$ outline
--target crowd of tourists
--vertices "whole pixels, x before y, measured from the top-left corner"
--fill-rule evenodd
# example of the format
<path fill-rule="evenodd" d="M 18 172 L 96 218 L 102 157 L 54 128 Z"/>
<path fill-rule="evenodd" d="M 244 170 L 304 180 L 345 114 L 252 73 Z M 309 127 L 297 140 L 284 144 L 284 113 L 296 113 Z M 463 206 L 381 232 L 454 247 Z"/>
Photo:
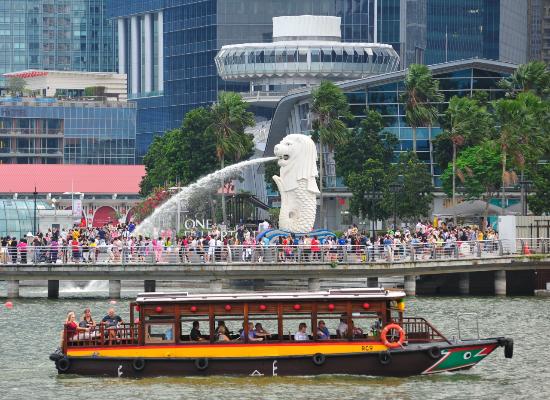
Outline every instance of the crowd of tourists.
<path fill-rule="evenodd" d="M 164 262 L 179 263 L 194 262 L 201 263 L 235 261 L 253 262 L 272 261 L 282 262 L 303 261 L 351 261 L 348 257 L 356 257 L 358 261 L 370 261 L 379 259 L 392 260 L 415 251 L 418 258 L 432 258 L 435 251 L 450 257 L 465 242 L 469 243 L 469 250 L 473 252 L 472 243 L 484 241 L 484 250 L 496 250 L 486 247 L 498 241 L 498 233 L 491 228 L 483 230 L 476 226 L 454 226 L 443 223 L 435 226 L 427 222 L 419 221 L 413 226 L 379 232 L 375 237 L 353 225 L 337 236 L 319 237 L 312 235 L 289 235 L 270 240 L 265 236 L 261 239 L 256 239 L 258 232 L 270 227 L 267 222 L 256 231 L 239 224 L 230 235 L 224 233 L 214 224 L 208 232 L 195 232 L 179 237 L 168 231 L 162 231 L 156 238 L 135 234 L 135 224 L 108 224 L 98 228 L 50 229 L 46 232 L 21 238 L 5 237 L 0 239 L 0 263 L 88 263 L 107 262 L 112 263 L 151 262 L 160 263 Z"/>

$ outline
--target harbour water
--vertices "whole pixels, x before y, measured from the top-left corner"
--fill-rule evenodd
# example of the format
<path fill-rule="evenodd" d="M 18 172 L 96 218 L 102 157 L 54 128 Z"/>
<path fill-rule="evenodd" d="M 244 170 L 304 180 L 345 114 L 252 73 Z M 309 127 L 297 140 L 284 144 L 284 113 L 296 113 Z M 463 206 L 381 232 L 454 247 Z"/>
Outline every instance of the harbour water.
<path fill-rule="evenodd" d="M 0 392 L 1 399 L 145 399 L 367 399 L 550 399 L 550 349 L 548 337 L 550 330 L 550 299 L 529 297 L 420 297 L 407 299 L 407 315 L 425 316 L 448 337 L 457 336 L 456 313 L 478 313 L 481 336 L 507 335 L 515 339 L 514 359 L 504 359 L 503 349 L 499 349 L 472 370 L 438 375 L 397 378 L 335 376 L 309 377 L 260 377 L 238 378 L 229 377 L 124 379 L 59 376 L 48 356 L 58 345 L 62 324 L 68 310 L 74 310 L 79 314 L 89 305 L 96 319 L 100 319 L 111 305 L 102 292 L 67 290 L 59 300 L 48 300 L 35 288 L 25 288 L 21 294 L 25 296 L 35 296 L 15 300 L 13 309 L 3 307 L 5 299 L 1 299 L 0 318 L 1 367 Z M 127 303 L 136 293 L 124 292 L 125 298 L 115 306 L 123 319 L 128 319 Z M 471 318 L 461 326 L 473 334 L 475 325 Z M 0 293 L 5 293 L 4 283 L 0 282 Z"/>

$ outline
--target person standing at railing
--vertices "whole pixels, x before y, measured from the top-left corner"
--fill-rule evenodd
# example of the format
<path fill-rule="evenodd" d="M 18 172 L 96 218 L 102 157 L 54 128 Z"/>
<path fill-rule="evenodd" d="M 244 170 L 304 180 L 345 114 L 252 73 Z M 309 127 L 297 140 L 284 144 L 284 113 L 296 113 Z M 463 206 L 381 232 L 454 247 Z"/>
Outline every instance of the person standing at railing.
<path fill-rule="evenodd" d="M 12 237 L 12 238 L 9 243 L 8 247 L 8 251 L 11 259 L 11 261 L 13 264 L 17 264 L 18 255 L 17 253 L 17 249 L 18 243 L 15 237 Z"/>
<path fill-rule="evenodd" d="M 27 264 L 27 243 L 25 238 L 21 238 L 17 246 L 19 252 L 21 265 L 22 264 Z"/>
<path fill-rule="evenodd" d="M 321 249 L 320 247 L 320 243 L 317 236 L 314 236 L 311 240 L 311 246 L 312 260 L 315 261 L 319 261 L 321 260 L 320 253 Z"/>

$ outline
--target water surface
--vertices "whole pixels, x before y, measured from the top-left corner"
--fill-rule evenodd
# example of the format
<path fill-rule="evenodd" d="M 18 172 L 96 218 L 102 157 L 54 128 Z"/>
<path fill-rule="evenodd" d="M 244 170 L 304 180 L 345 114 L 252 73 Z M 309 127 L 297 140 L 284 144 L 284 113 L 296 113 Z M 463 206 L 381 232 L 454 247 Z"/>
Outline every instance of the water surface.
<path fill-rule="evenodd" d="M 59 376 L 48 356 L 58 345 L 62 323 L 68 310 L 76 310 L 78 315 L 87 306 L 91 307 L 96 319 L 101 318 L 110 305 L 108 299 L 96 297 L 80 298 L 86 293 L 70 291 L 62 293 L 63 299 L 49 300 L 39 297 L 17 299 L 12 310 L 0 306 L 0 363 L 2 367 L 0 382 L 0 399 L 7 399 L 221 399 L 225 400 L 242 399 L 412 399 L 550 399 L 550 355 L 548 334 L 550 330 L 550 299 L 529 297 L 496 298 L 492 297 L 420 297 L 407 300 L 408 315 L 425 316 L 449 338 L 456 334 L 456 313 L 476 312 L 479 316 L 481 334 L 485 336 L 507 335 L 515 339 L 514 359 L 505 359 L 502 347 L 472 370 L 429 376 L 402 378 L 356 377 L 347 376 L 234 378 L 230 377 L 122 379 L 72 376 Z M 115 306 L 123 318 L 128 319 L 127 298 Z M 22 295 L 45 295 L 37 289 L 22 288 Z M 1 283 L 0 293 L 5 293 L 5 285 Z M 474 323 L 464 327 L 474 331 Z"/>

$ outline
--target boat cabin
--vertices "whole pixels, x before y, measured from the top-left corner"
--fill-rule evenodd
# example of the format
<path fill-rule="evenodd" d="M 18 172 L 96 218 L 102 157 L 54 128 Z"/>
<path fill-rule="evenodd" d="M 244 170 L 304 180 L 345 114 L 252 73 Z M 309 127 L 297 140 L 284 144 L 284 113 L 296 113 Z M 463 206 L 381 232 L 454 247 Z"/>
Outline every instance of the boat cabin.
<path fill-rule="evenodd" d="M 274 343 L 304 341 L 316 342 L 325 340 L 338 341 L 366 341 L 379 340 L 380 330 L 389 323 L 399 324 L 406 331 L 408 340 L 419 341 L 445 340 L 443 336 L 422 318 L 405 318 L 403 314 L 405 293 L 400 290 L 386 290 L 382 288 L 360 288 L 356 289 L 335 289 L 313 292 L 283 292 L 192 294 L 185 292 L 168 293 L 156 292 L 139 294 L 135 302 L 130 303 L 130 322 L 119 325 L 114 335 L 101 325 L 93 335 L 79 335 L 65 340 L 65 347 L 80 347 L 134 345 L 146 346 L 173 345 L 198 345 L 223 343 L 227 345 L 232 343 L 258 345 L 265 343 Z M 328 335 L 319 333 L 322 326 L 328 328 Z M 227 336 L 220 340 L 220 325 Z"/>

